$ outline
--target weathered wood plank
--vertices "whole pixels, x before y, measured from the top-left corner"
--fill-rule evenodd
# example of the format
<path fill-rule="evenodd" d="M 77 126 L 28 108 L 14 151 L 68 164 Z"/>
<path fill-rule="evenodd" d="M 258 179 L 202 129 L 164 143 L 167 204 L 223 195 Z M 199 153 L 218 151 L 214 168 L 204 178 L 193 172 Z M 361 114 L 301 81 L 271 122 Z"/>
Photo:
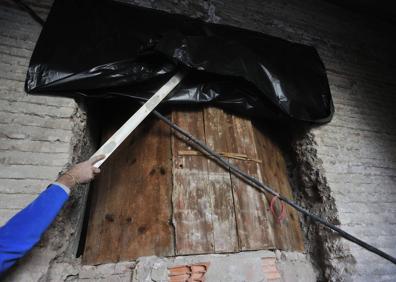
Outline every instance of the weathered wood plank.
<path fill-rule="evenodd" d="M 171 223 L 171 192 L 172 188 L 170 144 L 170 131 L 168 127 L 158 120 L 148 119 L 132 133 L 102 167 L 102 172 L 94 188 L 94 199 L 92 203 L 91 213 L 83 259 L 84 263 L 93 264 L 135 259 L 140 256 L 154 255 L 163 256 L 174 255 L 174 235 Z M 108 114 L 109 118 L 105 125 L 107 139 L 119 127 L 124 119 L 115 120 Z"/>
<path fill-rule="evenodd" d="M 173 166 L 173 220 L 176 232 L 176 254 L 210 253 L 214 252 L 214 241 L 213 234 L 211 193 L 208 181 L 208 159 L 204 156 L 178 156 L 177 152 L 191 149 L 184 141 L 179 139 L 175 133 L 172 138 Z M 172 117 L 173 121 L 199 139 L 205 140 L 203 114 L 202 109 L 194 111 L 193 110 L 172 112 Z"/>
<path fill-rule="evenodd" d="M 112 182 L 112 171 L 111 169 L 117 160 L 117 153 L 114 153 L 107 161 L 106 165 L 103 167 L 101 175 L 95 180 L 91 188 L 93 195 L 91 205 L 85 248 L 83 256 L 83 264 L 95 264 L 114 261 L 118 260 L 116 258 L 118 247 L 116 247 L 119 228 L 114 228 L 114 215 L 119 212 L 119 207 L 117 203 L 119 200 L 119 189 L 116 188 Z M 108 139 L 115 130 L 120 122 L 110 118 L 107 122 L 103 124 L 102 137 L 103 142 Z M 115 250 L 112 254 L 107 252 L 106 250 L 108 246 Z"/>
<path fill-rule="evenodd" d="M 240 250 L 248 250 L 267 249 L 274 248 L 274 244 L 273 233 L 267 217 L 267 211 L 268 207 L 266 199 L 264 195 L 235 176 L 231 175 L 232 186 L 234 195 L 234 200 Z M 230 140 L 230 148 L 233 153 L 238 153 L 245 154 L 252 159 L 259 159 L 256 147 L 253 127 L 249 119 L 233 116 L 231 125 L 227 125 L 232 132 L 227 135 Z M 262 181 L 260 164 L 256 162 L 237 160 L 229 160 L 245 172 L 261 181 Z"/>
<path fill-rule="evenodd" d="M 223 168 L 213 161 L 209 160 L 208 167 L 208 183 L 210 190 L 213 209 L 212 214 L 214 245 L 215 252 L 231 252 L 239 250 L 236 226 L 236 222 L 231 183 L 231 179 L 229 171 Z M 220 109 L 214 108 L 204 108 L 204 120 L 206 141 L 208 146 L 219 152 L 230 152 L 230 147 L 227 126 L 231 117 Z"/>
<path fill-rule="evenodd" d="M 254 130 L 258 153 L 259 156 L 262 161 L 261 170 L 263 182 L 269 185 L 274 190 L 291 199 L 293 198 L 292 191 L 289 180 L 285 160 L 280 149 L 268 136 L 268 135 L 256 128 Z M 285 250 L 304 251 L 304 245 L 298 214 L 292 207 L 288 206 L 286 208 L 286 217 L 280 225 L 276 220 L 273 215 L 269 213 L 268 219 L 269 217 L 274 234 L 275 242 L 277 249 Z M 270 195 L 266 194 L 268 202 L 270 202 L 272 198 Z M 280 206 L 278 202 L 276 205 L 278 212 Z"/>
<path fill-rule="evenodd" d="M 139 127 L 135 141 L 126 151 L 127 156 L 126 161 L 129 166 L 129 173 L 125 181 L 126 191 L 129 195 L 127 204 L 123 210 L 123 224 L 121 225 L 122 235 L 120 241 L 121 246 L 120 252 L 122 260 L 135 259 L 140 256 L 154 255 L 161 256 L 168 256 L 174 254 L 173 237 L 173 228 L 171 222 L 171 205 L 172 183 L 170 128 L 162 122 L 158 120 L 150 120 Z"/>

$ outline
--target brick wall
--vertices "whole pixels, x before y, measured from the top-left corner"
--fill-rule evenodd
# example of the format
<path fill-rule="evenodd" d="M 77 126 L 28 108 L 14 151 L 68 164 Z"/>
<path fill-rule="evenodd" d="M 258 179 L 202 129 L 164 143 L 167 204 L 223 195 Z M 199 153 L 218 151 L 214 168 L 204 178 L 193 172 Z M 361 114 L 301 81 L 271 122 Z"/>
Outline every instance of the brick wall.
<path fill-rule="evenodd" d="M 396 103 L 396 86 L 358 79 L 350 80 L 345 77 L 330 75 L 331 88 L 337 107 L 337 111 L 333 121 L 329 125 L 313 130 L 317 140 L 318 156 L 322 159 L 326 177 L 338 210 L 342 228 L 394 256 L 396 255 L 396 177 L 396 164 L 395 113 L 392 108 Z M 353 244 L 349 244 L 353 255 L 357 261 L 356 268 L 356 281 L 394 281 L 396 277 L 396 266 Z"/>
<path fill-rule="evenodd" d="M 25 75 L 30 57 L 41 29 L 40 25 L 33 21 L 24 11 L 20 11 L 13 3 L 7 1 L 2 3 L 0 10 L 0 225 L 31 201 L 52 181 L 56 178 L 59 172 L 70 159 L 71 155 L 71 144 L 73 124 L 71 120 L 76 107 L 74 100 L 56 98 L 27 96 L 24 92 L 24 85 Z M 33 7 L 44 16 L 48 10 L 49 4 L 42 3 L 42 5 Z"/>

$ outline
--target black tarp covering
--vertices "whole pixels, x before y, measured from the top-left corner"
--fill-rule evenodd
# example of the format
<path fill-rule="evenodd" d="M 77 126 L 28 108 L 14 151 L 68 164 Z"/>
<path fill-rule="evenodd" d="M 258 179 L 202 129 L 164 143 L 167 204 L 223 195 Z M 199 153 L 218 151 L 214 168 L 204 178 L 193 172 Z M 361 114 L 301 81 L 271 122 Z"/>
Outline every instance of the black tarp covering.
<path fill-rule="evenodd" d="M 298 120 L 323 123 L 331 119 L 333 112 L 333 106 L 325 70 L 323 64 L 314 48 L 290 42 L 256 32 L 223 25 L 207 23 L 179 15 L 123 4 L 108 0 L 56 0 L 44 26 L 31 59 L 26 80 L 26 91 L 31 94 L 40 94 L 64 96 L 81 96 L 109 98 L 121 95 L 143 100 L 149 97 L 180 68 L 188 69 L 188 74 L 182 83 L 167 99 L 167 103 L 210 103 L 232 111 L 260 118 L 292 118 Z"/>

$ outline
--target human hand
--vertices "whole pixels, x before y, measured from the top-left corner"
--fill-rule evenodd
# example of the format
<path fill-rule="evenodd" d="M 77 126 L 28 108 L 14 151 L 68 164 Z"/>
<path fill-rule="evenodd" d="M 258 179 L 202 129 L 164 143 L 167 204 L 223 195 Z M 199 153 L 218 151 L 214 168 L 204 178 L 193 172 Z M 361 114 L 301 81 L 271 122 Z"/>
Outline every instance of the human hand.
<path fill-rule="evenodd" d="M 93 180 L 96 175 L 100 173 L 100 169 L 93 166 L 95 163 L 105 158 L 105 155 L 100 155 L 92 158 L 86 161 L 77 164 L 63 174 L 58 178 L 56 182 L 60 183 L 70 188 L 72 188 L 78 184 L 88 183 Z"/>

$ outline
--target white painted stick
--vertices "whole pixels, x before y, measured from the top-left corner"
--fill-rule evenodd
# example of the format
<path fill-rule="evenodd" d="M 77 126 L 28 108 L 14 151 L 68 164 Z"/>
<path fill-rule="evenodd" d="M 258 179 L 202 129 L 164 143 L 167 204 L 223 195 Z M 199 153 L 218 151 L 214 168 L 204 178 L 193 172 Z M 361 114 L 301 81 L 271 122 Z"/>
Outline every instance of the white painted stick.
<path fill-rule="evenodd" d="M 92 158 L 102 154 L 106 156 L 105 158 L 101 160 L 94 164 L 95 167 L 100 167 L 103 163 L 117 148 L 133 131 L 158 105 L 175 87 L 179 84 L 183 77 L 183 73 L 177 73 L 165 84 L 126 122 L 90 157 Z"/>

